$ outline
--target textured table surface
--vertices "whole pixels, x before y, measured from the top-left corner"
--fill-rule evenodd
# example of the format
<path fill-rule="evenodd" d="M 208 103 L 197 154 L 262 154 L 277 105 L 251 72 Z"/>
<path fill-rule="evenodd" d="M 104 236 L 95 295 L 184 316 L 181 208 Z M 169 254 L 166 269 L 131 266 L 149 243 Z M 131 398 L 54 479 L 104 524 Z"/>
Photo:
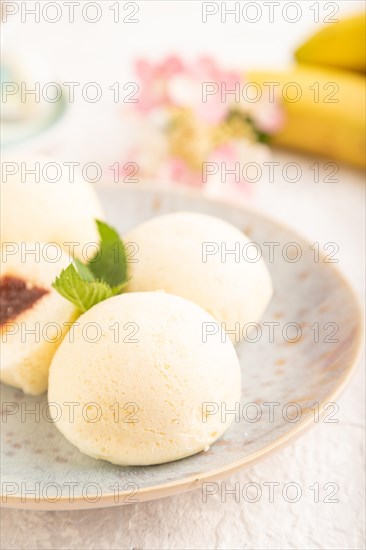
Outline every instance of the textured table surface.
<path fill-rule="evenodd" d="M 259 463 L 225 480 L 227 490 L 253 482 L 261 487 L 262 495 L 256 503 L 248 502 L 242 495 L 237 503 L 231 493 L 224 502 L 222 491 L 204 501 L 200 490 L 155 501 L 107 509 L 67 512 L 40 512 L 3 509 L 1 515 L 1 549 L 179 549 L 183 548 L 252 549 L 365 549 L 364 517 L 365 511 L 364 436 L 365 396 L 364 355 L 358 369 L 338 403 L 337 423 L 320 422 L 298 440 Z M 254 206 L 293 226 L 310 239 L 319 243 L 338 242 L 339 265 L 355 289 L 360 300 L 364 300 L 364 186 L 360 173 L 343 168 L 337 173 L 337 183 L 315 182 L 310 167 L 314 159 L 276 152 L 274 159 L 283 165 L 287 162 L 299 162 L 304 174 L 298 183 L 285 182 L 280 175 L 273 184 L 260 184 L 253 200 Z M 122 38 L 114 36 L 108 41 L 108 28 L 99 28 L 98 33 L 81 35 L 79 51 L 75 52 L 71 41 L 67 41 L 67 31 L 40 25 L 36 29 L 31 26 L 22 29 L 21 47 L 30 39 L 35 48 L 42 48 L 47 40 L 52 46 L 52 60 L 62 73 L 64 80 L 72 80 L 77 73 L 90 75 L 94 72 L 93 63 L 102 71 L 101 50 L 105 39 L 110 48 L 112 39 L 115 44 L 110 53 L 111 59 L 123 58 Z M 69 117 L 66 126 L 49 147 L 42 145 L 40 149 L 67 155 L 75 136 L 81 136 L 80 121 Z M 287 49 L 295 42 L 296 33 L 293 29 L 290 38 L 280 37 L 276 54 L 272 52 L 272 62 L 285 61 Z M 281 489 L 288 483 L 297 483 L 301 489 L 301 497 L 297 503 L 287 502 Z M 197 35 L 188 46 L 178 45 L 177 50 L 201 51 L 204 45 Z M 84 133 L 84 158 L 94 159 L 93 143 Z M 257 57 L 263 65 L 265 57 L 257 39 Z M 248 39 L 236 30 L 231 46 L 237 41 Z M 333 497 L 338 502 L 326 502 L 334 487 L 338 490 Z M 157 39 L 156 53 L 162 50 L 165 41 Z M 269 483 L 277 484 L 271 499 L 268 487 Z M 232 50 L 224 47 L 222 57 L 228 59 Z M 212 53 L 217 53 L 217 46 L 212 45 Z M 136 50 L 144 52 L 143 43 Z M 244 47 L 244 61 L 249 61 Z M 314 495 L 319 486 L 319 499 Z M 347 2 L 356 7 L 361 3 Z"/>

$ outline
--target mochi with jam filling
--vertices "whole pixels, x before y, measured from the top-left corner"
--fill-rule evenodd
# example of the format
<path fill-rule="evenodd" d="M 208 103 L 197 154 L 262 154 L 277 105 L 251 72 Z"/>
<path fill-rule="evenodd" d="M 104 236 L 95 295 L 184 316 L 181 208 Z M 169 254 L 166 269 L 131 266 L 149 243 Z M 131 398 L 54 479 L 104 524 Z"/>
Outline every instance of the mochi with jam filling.
<path fill-rule="evenodd" d="M 69 265 L 69 257 L 57 245 L 52 245 L 56 254 L 52 254 L 52 262 L 45 252 L 47 246 L 49 252 L 49 246 L 44 243 L 24 243 L 11 253 L 2 251 L 1 257 L 0 298 L 0 326 L 2 345 L 0 378 L 2 382 L 20 388 L 27 394 L 38 395 L 47 390 L 49 365 L 55 352 L 77 315 L 75 307 L 61 296 L 50 286 L 60 271 Z M 28 252 L 34 250 L 33 254 Z"/>

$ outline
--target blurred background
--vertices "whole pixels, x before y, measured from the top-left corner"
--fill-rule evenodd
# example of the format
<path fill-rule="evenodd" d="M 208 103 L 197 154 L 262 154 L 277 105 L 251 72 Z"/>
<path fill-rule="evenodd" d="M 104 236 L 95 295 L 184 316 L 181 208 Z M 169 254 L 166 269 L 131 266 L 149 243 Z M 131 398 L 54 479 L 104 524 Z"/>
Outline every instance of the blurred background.
<path fill-rule="evenodd" d="M 241 167 L 250 162 L 264 162 L 272 150 L 256 145 L 259 140 L 360 168 L 364 168 L 364 96 L 365 34 L 364 3 L 360 1 L 326 2 L 197 2 L 193 1 L 83 2 L 2 2 L 2 143 L 11 152 L 30 150 L 84 163 L 94 161 L 104 166 L 102 180 L 115 179 L 115 170 L 108 167 L 116 162 L 138 163 L 137 179 L 176 180 L 203 188 L 201 163 L 240 160 Z M 257 190 L 255 168 L 234 179 L 243 192 Z M 238 185 L 219 186 L 220 174 L 209 178 L 208 187 L 226 196 L 238 191 Z M 282 170 L 276 170 L 276 179 L 281 180 Z M 268 172 L 260 180 L 268 180 Z"/>
<path fill-rule="evenodd" d="M 2 95 L 1 138 L 4 156 L 47 155 L 66 163 L 73 163 L 86 179 L 99 184 L 108 183 L 143 185 L 146 181 L 161 186 L 188 186 L 206 194 L 254 205 L 295 226 L 315 239 L 320 228 L 325 232 L 324 242 L 334 241 L 340 217 L 355 213 L 337 237 L 351 239 L 360 231 L 351 224 L 362 223 L 363 179 L 365 161 L 365 18 L 363 1 L 315 2 L 207 2 L 195 1 L 83 2 L 2 2 Z M 349 258 L 353 273 L 359 264 L 359 253 Z M 62 177 L 69 177 L 69 166 L 63 166 Z"/>

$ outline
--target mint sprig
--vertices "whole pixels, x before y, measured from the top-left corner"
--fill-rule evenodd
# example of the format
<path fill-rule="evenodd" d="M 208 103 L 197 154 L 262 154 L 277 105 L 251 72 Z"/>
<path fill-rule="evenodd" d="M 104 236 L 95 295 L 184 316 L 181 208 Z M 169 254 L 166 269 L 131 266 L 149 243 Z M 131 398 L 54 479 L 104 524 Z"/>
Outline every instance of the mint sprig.
<path fill-rule="evenodd" d="M 113 292 L 110 286 L 102 281 L 95 280 L 89 281 L 82 278 L 80 274 L 76 271 L 74 264 L 70 264 L 66 269 L 62 270 L 60 274 L 56 279 L 52 285 L 62 296 L 73 303 L 81 312 L 85 312 L 97 303 L 113 296 Z"/>
<path fill-rule="evenodd" d="M 117 231 L 104 222 L 96 220 L 99 234 L 101 239 L 100 244 L 100 249 L 89 263 L 88 266 L 95 278 L 103 280 L 112 287 L 118 286 L 122 281 L 126 281 L 127 277 L 127 262 L 126 253 L 123 241 L 121 240 Z"/>
<path fill-rule="evenodd" d="M 85 312 L 96 304 L 117 294 L 121 293 L 128 281 L 127 270 L 127 257 L 124 244 L 116 230 L 104 222 L 96 220 L 97 227 L 100 237 L 99 249 L 95 256 L 86 264 L 77 259 L 59 274 L 51 285 L 58 293 L 71 302 L 82 312 Z"/>

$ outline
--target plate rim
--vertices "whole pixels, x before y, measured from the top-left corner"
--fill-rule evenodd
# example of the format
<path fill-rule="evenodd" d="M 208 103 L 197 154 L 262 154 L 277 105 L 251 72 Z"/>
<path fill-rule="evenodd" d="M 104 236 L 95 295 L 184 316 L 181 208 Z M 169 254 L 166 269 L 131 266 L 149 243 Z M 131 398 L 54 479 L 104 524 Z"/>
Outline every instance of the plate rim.
<path fill-rule="evenodd" d="M 74 497 L 72 503 L 67 496 L 61 497 L 55 502 L 31 495 L 32 498 L 7 495 L 4 503 L 4 494 L 0 495 L 1 508 L 52 511 L 94 509 L 138 503 L 171 496 L 200 488 L 203 482 L 212 482 L 232 474 L 261 460 L 289 443 L 301 435 L 314 424 L 310 415 L 303 419 L 291 430 L 257 451 L 251 453 L 244 458 L 230 463 L 222 467 L 211 470 L 175 481 L 138 489 L 135 501 L 126 501 L 131 495 L 131 491 L 122 491 L 104 494 L 95 502 L 86 501 L 82 496 Z M 116 188 L 122 192 L 126 190 L 144 193 L 146 191 L 153 192 L 158 195 L 167 194 L 188 198 L 197 199 L 202 202 L 208 202 L 232 208 L 237 211 L 250 211 L 255 215 L 292 233 L 306 243 L 310 241 L 297 230 L 249 204 L 235 204 L 227 198 L 205 196 L 197 190 L 189 188 L 158 185 L 147 182 L 138 187 L 131 184 L 120 185 L 110 182 L 94 186 L 99 193 L 108 188 Z M 328 268 L 335 272 L 341 284 L 345 286 L 352 298 L 357 314 L 357 328 L 354 338 L 354 350 L 348 366 L 344 371 L 334 390 L 319 403 L 320 418 L 325 415 L 324 405 L 330 401 L 335 401 L 344 390 L 355 371 L 362 352 L 364 341 L 363 331 L 364 319 L 359 299 L 353 287 L 341 270 L 333 264 L 328 264 Z M 320 249 L 320 256 L 324 258 L 326 254 Z"/>

